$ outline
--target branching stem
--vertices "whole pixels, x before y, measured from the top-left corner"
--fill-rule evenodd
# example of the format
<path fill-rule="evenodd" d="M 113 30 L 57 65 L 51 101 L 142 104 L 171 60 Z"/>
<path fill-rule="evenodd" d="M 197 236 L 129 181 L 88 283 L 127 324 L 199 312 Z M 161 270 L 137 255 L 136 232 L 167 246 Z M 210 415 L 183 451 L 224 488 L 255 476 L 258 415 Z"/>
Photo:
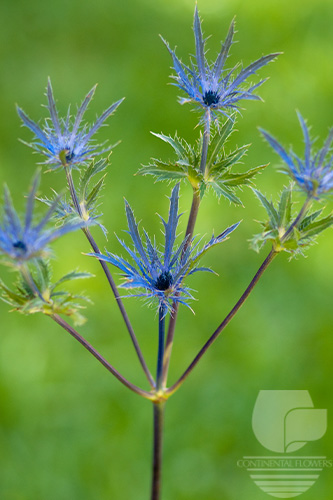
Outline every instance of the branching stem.
<path fill-rule="evenodd" d="M 245 291 L 232 309 L 211 336 L 182 375 L 175 384 L 165 391 L 166 395 L 169 396 L 176 391 L 189 375 L 211 345 L 236 314 L 248 297 L 263 274 L 264 272 L 275 257 L 280 252 L 273 248 L 272 249 L 263 262 L 256 273 Z M 296 227 L 302 219 L 311 200 L 309 196 L 304 203 L 298 215 L 281 238 L 281 241 L 286 240 L 291 233 L 294 227 Z"/>
<path fill-rule="evenodd" d="M 163 367 L 162 386 L 166 387 L 169 368 L 171 357 L 176 324 L 178 313 L 179 303 L 174 301 L 171 313 L 168 328 Z M 193 188 L 193 196 L 191 208 L 187 226 L 185 238 L 187 238 L 183 253 L 191 243 L 198 214 L 200 203 L 200 194 L 198 188 Z M 210 128 L 211 122 L 210 111 L 206 110 L 205 121 L 200 166 L 200 170 L 204 175 L 206 170 L 208 149 L 210 137 Z"/>
<path fill-rule="evenodd" d="M 146 363 L 131 323 L 112 276 L 106 262 L 99 260 L 101 266 L 114 295 L 119 309 L 131 338 L 135 350 L 141 365 L 149 383 L 153 390 L 155 387 L 155 382 Z M 82 212 L 73 181 L 71 171 L 68 166 L 64 165 L 68 184 L 73 203 L 78 214 L 82 219 Z M 95 253 L 101 254 L 98 246 L 90 232 L 88 227 L 81 228 Z"/>
<path fill-rule="evenodd" d="M 147 399 L 151 400 L 155 399 L 153 394 L 144 390 L 143 390 L 130 382 L 117 371 L 95 348 L 70 325 L 63 319 L 57 314 L 51 316 L 53 320 L 57 323 L 78 341 L 111 373 L 124 385 L 131 390 L 137 394 Z"/>

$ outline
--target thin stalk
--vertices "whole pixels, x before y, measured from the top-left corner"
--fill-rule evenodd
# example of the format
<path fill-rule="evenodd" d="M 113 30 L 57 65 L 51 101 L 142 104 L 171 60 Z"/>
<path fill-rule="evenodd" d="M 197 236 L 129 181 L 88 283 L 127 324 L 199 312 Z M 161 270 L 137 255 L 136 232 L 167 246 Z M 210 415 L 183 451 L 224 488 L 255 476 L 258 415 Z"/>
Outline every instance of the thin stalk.
<path fill-rule="evenodd" d="M 157 368 L 156 381 L 156 390 L 159 391 L 162 387 L 163 363 L 164 352 L 165 342 L 165 315 L 166 313 L 164 305 L 160 305 L 159 310 L 159 323 L 158 346 Z"/>
<path fill-rule="evenodd" d="M 130 382 L 117 371 L 95 348 L 70 325 L 57 314 L 55 314 L 50 317 L 71 335 L 87 349 L 99 362 L 125 386 L 137 394 L 145 398 L 150 400 L 154 400 L 154 395 L 151 393 L 143 390 Z"/>
<path fill-rule="evenodd" d="M 279 252 L 279 250 L 275 250 L 274 246 L 261 265 L 243 294 L 222 322 L 214 332 L 185 371 L 183 374 L 175 384 L 164 392 L 169 396 L 175 392 L 185 380 L 211 345 L 236 314 L 248 297 L 268 266 Z M 289 236 L 293 229 L 302 219 L 311 200 L 311 197 L 308 197 L 302 207 L 299 213 L 293 222 L 282 236 L 280 241 L 282 242 Z"/>
<path fill-rule="evenodd" d="M 145 360 L 129 318 L 119 294 L 115 283 L 106 262 L 99 260 L 101 266 L 114 295 L 119 309 L 131 338 L 132 342 L 141 365 L 149 383 L 151 388 L 155 389 L 155 382 L 150 372 Z M 82 212 L 79 201 L 77 197 L 70 169 L 65 164 L 64 167 L 71 196 L 76 210 L 80 217 L 82 218 Z M 82 229 L 91 246 L 95 253 L 101 254 L 98 246 L 88 228 L 84 227 Z"/>
<path fill-rule="evenodd" d="M 26 264 L 23 264 L 20 268 L 21 273 L 23 277 L 33 293 L 37 296 L 44 302 L 46 302 L 40 291 L 34 281 L 28 268 Z"/>
<path fill-rule="evenodd" d="M 281 238 L 281 242 L 285 241 L 289 236 L 294 228 L 296 227 L 303 217 L 311 201 L 312 197 L 308 196 L 301 209 L 298 215 L 290 226 Z"/>
<path fill-rule="evenodd" d="M 200 360 L 207 350 L 235 315 L 246 300 L 257 283 L 264 272 L 277 254 L 273 249 L 272 249 L 258 270 L 248 286 L 245 291 L 226 317 L 211 336 L 188 367 L 183 374 L 175 384 L 166 390 L 166 394 L 170 395 L 176 391 L 189 375 L 194 368 Z"/>
<path fill-rule="evenodd" d="M 94 347 L 89 343 L 71 326 L 57 314 L 49 316 L 76 339 L 104 366 L 122 383 L 127 387 L 137 394 L 147 399 L 153 400 L 154 396 L 150 393 L 141 389 L 130 382 L 117 371 L 110 363 L 106 361 Z M 33 292 L 42 300 L 46 302 L 44 298 L 35 283 L 28 268 L 25 265 L 21 267 L 21 272 L 28 285 Z"/>
<path fill-rule="evenodd" d="M 164 402 L 154 403 L 153 408 L 154 429 L 153 446 L 152 479 L 151 500 L 160 500 L 161 496 L 161 483 L 162 461 L 163 428 L 164 418 Z"/>
<path fill-rule="evenodd" d="M 207 162 L 207 157 L 209 142 L 210 136 L 210 132 L 211 118 L 210 111 L 208 108 L 205 113 L 205 123 L 203 139 L 202 152 L 201 156 L 200 169 L 200 170 L 204 176 L 206 168 Z"/>
<path fill-rule="evenodd" d="M 83 218 L 83 216 L 79 201 L 77 197 L 76 191 L 74 185 L 72 176 L 70 168 L 65 164 L 64 163 L 64 167 L 69 188 L 72 200 L 74 204 L 74 206 L 80 218 Z"/>
<path fill-rule="evenodd" d="M 163 387 L 166 387 L 168 374 L 172 351 L 176 324 L 178 313 L 179 303 L 174 301 L 168 327 L 167 337 L 165 349 L 162 383 Z M 191 243 L 198 214 L 200 203 L 200 194 L 198 189 L 193 189 L 193 196 L 191 208 L 185 236 L 187 239 L 183 252 L 184 252 Z M 210 111 L 206 109 L 205 117 L 205 121 L 200 166 L 200 170 L 204 176 L 206 170 L 208 149 L 210 137 L 210 128 L 211 122 Z"/>

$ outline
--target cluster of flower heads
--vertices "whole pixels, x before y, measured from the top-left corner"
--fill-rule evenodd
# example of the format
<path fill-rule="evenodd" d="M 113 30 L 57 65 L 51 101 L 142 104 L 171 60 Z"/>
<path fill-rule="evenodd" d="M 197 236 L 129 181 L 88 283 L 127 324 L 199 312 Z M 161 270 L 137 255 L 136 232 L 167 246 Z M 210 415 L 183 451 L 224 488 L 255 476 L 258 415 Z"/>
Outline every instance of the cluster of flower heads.
<path fill-rule="evenodd" d="M 333 157 L 331 147 L 333 139 L 333 129 L 331 129 L 327 138 L 322 148 L 314 154 L 311 149 L 313 143 L 310 139 L 309 130 L 301 114 L 297 113 L 304 136 L 305 148 L 304 160 L 300 159 L 292 150 L 288 153 L 278 141 L 266 131 L 260 129 L 265 138 L 271 146 L 280 156 L 287 166 L 286 172 L 291 176 L 302 190 L 307 193 L 308 197 L 312 198 L 317 198 L 328 193 L 333 190 Z"/>
<path fill-rule="evenodd" d="M 40 222 L 34 224 L 33 215 L 35 197 L 39 184 L 40 177 L 38 173 L 34 179 L 27 201 L 25 218 L 23 224 L 13 206 L 8 188 L 5 185 L 4 196 L 4 211 L 3 220 L 0 224 L 0 254 L 10 258 L 11 262 L 19 266 L 31 259 L 42 256 L 48 252 L 48 246 L 51 242 L 67 233 L 83 227 L 87 223 L 83 221 L 75 224 L 65 224 L 61 227 L 57 229 L 47 229 L 46 226 L 54 214 L 59 200 L 56 199 Z"/>
<path fill-rule="evenodd" d="M 145 243 L 141 238 L 132 210 L 126 202 L 126 209 L 129 231 L 133 244 L 132 250 L 122 240 L 120 243 L 133 260 L 132 264 L 121 257 L 108 252 L 104 255 L 90 254 L 115 266 L 124 273 L 123 288 L 144 290 L 138 295 L 149 298 L 157 298 L 159 306 L 169 309 L 174 301 L 186 304 L 192 297 L 189 288 L 183 283 L 186 277 L 198 271 L 210 269 L 198 267 L 199 260 L 208 249 L 225 240 L 238 224 L 234 224 L 219 235 L 212 238 L 201 250 L 197 250 L 198 244 L 185 238 L 179 246 L 175 246 L 177 225 L 180 217 L 178 213 L 179 184 L 172 190 L 168 222 L 162 219 L 165 231 L 165 250 L 160 251 L 145 232 Z M 238 109 L 239 101 L 243 99 L 260 99 L 254 92 L 265 80 L 260 80 L 257 84 L 250 86 L 244 85 L 247 79 L 268 63 L 275 59 L 278 52 L 264 56 L 237 72 L 238 65 L 231 69 L 226 69 L 226 63 L 233 40 L 234 21 L 230 26 L 227 36 L 215 61 L 210 64 L 206 58 L 205 45 L 197 6 L 194 13 L 195 62 L 191 61 L 190 67 L 183 64 L 163 39 L 173 59 L 176 83 L 188 96 L 180 99 L 180 103 L 193 102 L 204 110 L 206 123 L 217 117 L 217 112 L 225 115 Z M 18 107 L 18 113 L 24 125 L 35 134 L 34 141 L 28 145 L 46 157 L 45 163 L 53 170 L 61 167 L 76 168 L 109 149 L 94 143 L 93 136 L 106 120 L 118 107 L 122 99 L 108 107 L 91 127 L 82 121 L 97 86 L 91 89 L 78 109 L 76 116 L 72 118 L 69 109 L 66 118 L 59 118 L 50 80 L 48 80 L 47 91 L 49 117 L 43 126 L 38 125 Z M 45 226 L 56 211 L 70 212 L 72 208 L 63 201 L 61 209 L 59 197 L 49 203 L 49 211 L 36 226 L 32 223 L 34 201 L 39 179 L 37 175 L 28 198 L 25 220 L 22 224 L 13 207 L 8 191 L 5 187 L 4 219 L 0 229 L 0 254 L 4 254 L 12 259 L 19 265 L 30 259 L 43 254 L 50 242 L 68 232 L 83 226 L 84 222 L 67 224 L 56 230 L 46 230 Z M 309 198 L 318 198 L 333 189 L 333 157 L 329 151 L 333 138 L 332 129 L 322 149 L 315 154 L 311 152 L 312 144 L 306 124 L 299 113 L 299 117 L 305 140 L 305 157 L 303 161 L 291 150 L 289 154 L 270 134 L 262 130 L 263 135 L 287 165 L 287 171 Z M 96 196 L 102 181 L 98 181 L 88 197 Z M 92 172 L 87 182 L 96 172 Z"/>
<path fill-rule="evenodd" d="M 41 127 L 27 116 L 21 108 L 17 108 L 18 113 L 24 124 L 27 127 L 36 135 L 36 141 L 28 145 L 40 153 L 47 157 L 46 163 L 51 169 L 55 169 L 65 165 L 71 167 L 76 167 L 80 165 L 111 148 L 101 149 L 101 146 L 92 143 L 92 137 L 102 125 L 105 121 L 116 109 L 123 100 L 119 100 L 104 111 L 91 128 L 88 128 L 86 124 L 82 125 L 82 119 L 87 108 L 94 95 L 96 85 L 89 91 L 78 110 L 74 120 L 72 121 L 69 107 L 66 119 L 59 118 L 54 98 L 50 80 L 48 80 L 47 90 L 48 108 L 50 115 L 50 119 L 46 119 L 44 127 Z"/>
<path fill-rule="evenodd" d="M 119 240 L 121 244 L 133 260 L 133 265 L 121 257 L 108 252 L 104 255 L 96 253 L 87 254 L 110 263 L 122 271 L 125 280 L 121 287 L 128 289 L 142 289 L 143 291 L 135 296 L 158 299 L 159 306 L 170 310 L 173 302 L 178 302 L 188 306 L 187 300 L 192 298 L 190 290 L 183 282 L 186 277 L 198 271 L 212 271 L 208 268 L 198 267 L 199 260 L 209 249 L 225 240 L 232 231 L 237 227 L 239 223 L 232 225 L 216 237 L 212 236 L 210 240 L 201 250 L 197 250 L 198 243 L 194 244 L 185 238 L 179 246 L 175 246 L 177 226 L 180 216 L 178 212 L 179 190 L 179 183 L 173 189 L 171 194 L 168 221 L 161 218 L 164 228 L 165 242 L 163 251 L 158 250 L 156 243 L 152 241 L 144 230 L 145 244 L 139 233 L 132 209 L 126 201 L 126 212 L 129 231 L 133 244 L 133 249 L 129 248 L 123 241 Z"/>
<path fill-rule="evenodd" d="M 227 116 L 227 110 L 238 110 L 238 104 L 241 99 L 261 100 L 254 92 L 265 80 L 247 88 L 242 87 L 245 81 L 258 70 L 277 57 L 279 54 L 275 53 L 262 57 L 243 69 L 235 76 L 234 73 L 239 66 L 238 64 L 230 70 L 226 70 L 225 66 L 232 43 L 234 32 L 234 21 L 231 23 L 228 34 L 215 62 L 211 64 L 207 61 L 205 54 L 205 41 L 203 37 L 199 15 L 196 6 L 195 11 L 193 28 L 195 37 L 196 59 L 196 64 L 191 60 L 191 67 L 188 67 L 179 60 L 174 51 L 171 50 L 167 42 L 163 40 L 167 47 L 172 57 L 175 71 L 177 75 L 173 77 L 177 81 L 176 85 L 184 91 L 188 96 L 188 98 L 181 98 L 180 103 L 192 102 L 209 111 L 209 119 L 214 118 L 214 112 L 217 111 Z"/>

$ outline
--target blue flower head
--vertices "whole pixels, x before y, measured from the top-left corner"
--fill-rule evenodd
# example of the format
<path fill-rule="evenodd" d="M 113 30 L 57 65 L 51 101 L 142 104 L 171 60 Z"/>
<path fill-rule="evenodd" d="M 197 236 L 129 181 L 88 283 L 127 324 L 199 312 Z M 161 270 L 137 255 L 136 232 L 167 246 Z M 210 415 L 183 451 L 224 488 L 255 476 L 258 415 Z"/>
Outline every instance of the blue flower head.
<path fill-rule="evenodd" d="M 8 188 L 5 186 L 4 195 L 4 211 L 3 220 L 0 224 L 0 254 L 4 255 L 9 258 L 12 263 L 19 266 L 33 258 L 42 256 L 48 252 L 48 246 L 51 242 L 67 233 L 83 227 L 86 223 L 84 221 L 74 224 L 66 224 L 57 229 L 46 229 L 47 224 L 54 213 L 59 199 L 55 200 L 41 221 L 35 224 L 33 222 L 33 213 L 35 197 L 39 182 L 40 174 L 36 174 L 27 201 L 26 212 L 23 224 L 13 206 Z"/>
<path fill-rule="evenodd" d="M 66 119 L 59 118 L 54 98 L 50 80 L 48 80 L 47 91 L 47 97 L 48 103 L 47 108 L 50 114 L 50 118 L 46 119 L 43 127 L 41 127 L 27 116 L 21 108 L 17 107 L 18 113 L 24 125 L 30 129 L 36 136 L 35 141 L 28 145 L 40 153 L 48 157 L 45 162 L 51 169 L 55 169 L 65 165 L 69 167 L 75 167 L 110 149 L 111 148 L 101 149 L 101 145 L 97 145 L 92 142 L 92 137 L 97 131 L 108 117 L 115 111 L 123 99 L 119 100 L 104 111 L 91 128 L 82 123 L 83 116 L 93 96 L 96 88 L 96 84 L 86 96 L 78 110 L 74 120 L 72 120 L 69 107 Z"/>
<path fill-rule="evenodd" d="M 239 101 L 243 99 L 261 100 L 254 92 L 265 80 L 262 80 L 255 85 L 245 88 L 243 87 L 243 83 L 247 80 L 249 76 L 254 74 L 262 67 L 277 57 L 278 53 L 271 54 L 262 57 L 245 68 L 242 68 L 236 77 L 234 73 L 239 65 L 230 70 L 225 69 L 226 62 L 232 42 L 234 33 L 234 20 L 230 26 L 229 31 L 215 62 L 211 64 L 206 60 L 205 43 L 202 32 L 200 20 L 197 8 L 195 6 L 194 24 L 193 28 L 195 37 L 196 58 L 196 62 L 191 61 L 191 67 L 186 66 L 177 57 L 174 51 L 171 50 L 168 43 L 162 39 L 166 45 L 173 59 L 174 70 L 178 73 L 173 77 L 176 81 L 176 85 L 184 91 L 188 96 L 187 98 L 181 98 L 180 103 L 192 102 L 209 111 L 209 118 L 216 117 L 215 112 L 219 112 L 227 116 L 226 110 L 237 110 Z"/>
<path fill-rule="evenodd" d="M 311 150 L 313 142 L 310 139 L 309 130 L 301 114 L 297 113 L 304 136 L 305 148 L 305 152 L 304 159 L 299 158 L 292 150 L 288 153 L 276 139 L 263 129 L 259 129 L 272 148 L 278 153 L 287 166 L 283 171 L 291 176 L 302 190 L 310 197 L 317 198 L 328 193 L 333 190 L 333 157 L 331 149 L 331 144 L 333 140 L 333 129 L 331 129 L 327 138 L 322 148 L 314 154 Z"/>
<path fill-rule="evenodd" d="M 127 289 L 139 289 L 144 290 L 138 296 L 157 299 L 160 307 L 170 311 L 173 301 L 188 305 L 187 301 L 192 298 L 190 290 L 184 283 L 186 277 L 198 271 L 212 271 L 207 268 L 198 267 L 199 260 L 210 248 L 225 240 L 232 231 L 237 227 L 239 223 L 234 224 L 216 237 L 212 236 L 211 240 L 200 250 L 197 250 L 197 245 L 187 244 L 186 237 L 177 248 L 175 245 L 177 225 L 180 217 L 178 213 L 179 183 L 174 188 L 171 195 L 168 222 L 161 218 L 164 227 L 165 245 L 162 251 L 157 248 L 156 243 L 152 241 L 144 230 L 145 243 L 140 236 L 133 212 L 129 205 L 125 201 L 129 232 L 134 248 L 129 248 L 123 241 L 119 240 L 121 244 L 132 259 L 133 263 L 129 263 L 122 257 L 107 252 L 103 255 L 94 253 L 89 254 L 112 264 L 123 272 L 124 282 L 121 286 Z"/>

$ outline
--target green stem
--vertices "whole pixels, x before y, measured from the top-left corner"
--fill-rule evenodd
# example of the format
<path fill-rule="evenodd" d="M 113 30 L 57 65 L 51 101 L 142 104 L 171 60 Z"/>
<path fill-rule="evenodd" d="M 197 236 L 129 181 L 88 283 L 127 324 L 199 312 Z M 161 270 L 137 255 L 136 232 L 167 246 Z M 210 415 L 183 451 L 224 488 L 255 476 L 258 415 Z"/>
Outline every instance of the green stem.
<path fill-rule="evenodd" d="M 138 358 L 151 388 L 155 389 L 155 382 L 150 372 L 145 360 L 129 318 L 119 294 L 118 290 L 107 265 L 105 261 L 99 260 L 100 264 L 102 268 L 113 293 L 131 339 Z M 83 215 L 73 182 L 71 171 L 65 163 L 64 167 L 71 196 L 74 206 L 79 216 L 83 219 Z M 82 229 L 91 246 L 95 253 L 101 254 L 98 246 L 88 228 L 84 227 Z"/>
<path fill-rule="evenodd" d="M 158 403 L 154 403 L 153 408 L 154 429 L 153 446 L 152 480 L 151 500 L 160 500 L 161 496 L 161 484 L 162 462 L 162 454 L 163 434 L 164 412 L 164 402 L 160 402 Z"/>

